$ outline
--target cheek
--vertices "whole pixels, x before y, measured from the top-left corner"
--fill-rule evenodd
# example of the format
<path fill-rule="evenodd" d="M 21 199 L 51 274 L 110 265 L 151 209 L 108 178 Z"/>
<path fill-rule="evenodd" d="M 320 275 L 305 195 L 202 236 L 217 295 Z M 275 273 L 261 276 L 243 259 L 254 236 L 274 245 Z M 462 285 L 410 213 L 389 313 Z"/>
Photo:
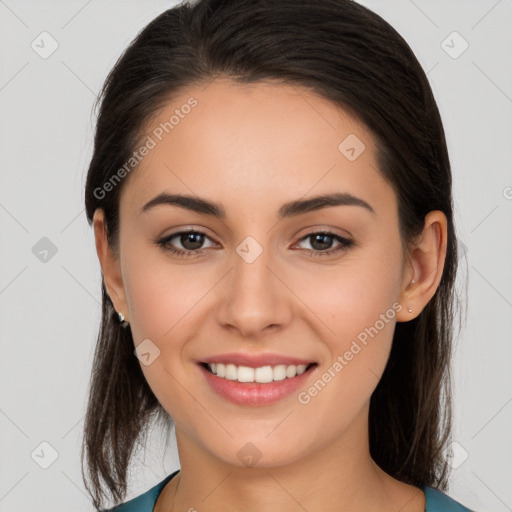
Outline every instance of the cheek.
<path fill-rule="evenodd" d="M 396 320 L 396 306 L 393 293 L 394 286 L 392 282 L 384 279 L 370 283 L 369 277 L 351 276 L 316 281 L 318 287 L 324 284 L 322 293 L 309 297 L 316 302 L 312 308 L 323 322 L 313 320 L 317 330 L 323 333 L 322 341 L 327 349 L 328 357 L 309 388 L 304 389 L 299 398 L 305 412 L 311 416 L 324 419 L 323 429 L 333 434 L 348 425 L 358 414 L 363 406 L 368 403 L 384 372 L 390 353 Z M 339 411 L 339 415 L 333 415 L 334 410 Z M 324 322 L 328 325 L 329 329 L 324 328 Z"/>
<path fill-rule="evenodd" d="M 312 326 L 322 337 L 327 347 L 332 363 L 342 356 L 344 365 L 343 372 L 349 383 L 349 390 L 352 385 L 359 386 L 362 380 L 367 380 L 369 385 L 375 387 L 383 372 L 390 352 L 396 321 L 396 315 L 402 306 L 396 301 L 399 295 L 400 273 L 399 259 L 390 255 L 378 258 L 368 253 L 368 256 L 355 257 L 345 261 L 337 267 L 333 267 L 314 273 L 304 274 L 296 291 L 309 309 L 314 312 L 314 316 L 308 315 Z"/>
<path fill-rule="evenodd" d="M 159 345 L 166 345 L 170 339 L 177 340 L 181 338 L 176 334 L 182 331 L 198 309 L 199 304 L 206 291 L 214 286 L 215 280 L 208 270 L 199 266 L 187 265 L 181 266 L 166 260 L 165 255 L 139 255 L 135 253 L 126 260 L 126 274 L 125 287 L 132 317 L 132 332 L 136 346 L 138 341 L 147 338 L 154 340 Z"/>
<path fill-rule="evenodd" d="M 161 404 L 175 420 L 187 421 L 190 411 L 195 411 L 197 406 L 183 387 L 189 377 L 190 366 L 184 366 L 184 353 L 188 341 L 193 340 L 202 323 L 198 319 L 201 298 L 214 283 L 212 276 L 200 276 L 190 268 L 185 272 L 184 267 L 174 266 L 163 258 L 155 258 L 150 262 L 133 258 L 126 261 L 126 271 L 129 278 L 126 283 L 127 295 L 132 315 L 131 327 L 135 348 L 141 345 L 139 352 L 149 352 L 150 363 L 144 365 L 141 358 L 141 368 L 148 384 Z"/>
<path fill-rule="evenodd" d="M 189 403 L 190 397 L 179 384 L 188 381 L 191 368 L 189 358 L 185 352 L 193 341 L 201 336 L 201 327 L 204 323 L 203 303 L 205 296 L 215 285 L 219 278 L 208 268 L 194 265 L 180 266 L 167 261 L 165 257 L 157 256 L 138 258 L 132 254 L 130 258 L 126 257 L 126 290 L 132 316 L 131 321 L 131 329 L 135 347 L 143 343 L 147 343 L 139 351 L 148 346 L 156 355 L 148 365 L 140 364 L 148 383 L 159 400 L 167 409 L 169 397 L 173 396 L 172 407 L 185 403 L 187 407 L 192 407 L 194 403 Z"/>

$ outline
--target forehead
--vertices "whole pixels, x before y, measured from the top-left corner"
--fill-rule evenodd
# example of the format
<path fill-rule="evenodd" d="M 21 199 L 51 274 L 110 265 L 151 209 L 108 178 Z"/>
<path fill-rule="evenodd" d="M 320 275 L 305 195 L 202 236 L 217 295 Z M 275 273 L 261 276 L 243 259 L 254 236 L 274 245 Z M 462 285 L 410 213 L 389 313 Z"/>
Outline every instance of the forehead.
<path fill-rule="evenodd" d="M 139 207 L 152 196 L 164 190 L 194 194 L 227 202 L 236 195 L 244 198 L 245 204 L 256 207 L 261 204 L 276 201 L 276 207 L 285 202 L 307 194 L 309 190 L 314 194 L 336 191 L 354 193 L 373 203 L 394 200 L 393 192 L 381 176 L 376 163 L 374 141 L 368 129 L 348 113 L 332 102 L 302 87 L 268 82 L 241 84 L 225 79 L 218 79 L 206 84 L 188 87 L 161 108 L 147 124 L 143 138 L 151 148 L 141 160 L 130 179 L 124 201 Z"/>

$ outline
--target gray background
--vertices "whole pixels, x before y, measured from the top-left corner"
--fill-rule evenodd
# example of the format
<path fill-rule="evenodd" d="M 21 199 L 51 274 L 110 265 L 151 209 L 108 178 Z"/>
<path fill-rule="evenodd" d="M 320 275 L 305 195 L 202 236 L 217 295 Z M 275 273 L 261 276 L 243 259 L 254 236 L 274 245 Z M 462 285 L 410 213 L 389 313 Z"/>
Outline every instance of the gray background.
<path fill-rule="evenodd" d="M 92 511 L 81 477 L 79 453 L 92 355 L 100 317 L 100 267 L 96 255 L 92 229 L 88 226 L 82 204 L 86 166 L 91 155 L 94 120 L 92 104 L 106 75 L 123 49 L 146 23 L 176 2 L 158 0 L 122 1 L 74 0 L 45 2 L 0 0 L 0 250 L 0 341 L 0 511 Z M 427 72 L 443 117 L 453 169 L 456 228 L 466 258 L 461 262 L 458 288 L 464 297 L 464 280 L 469 279 L 466 326 L 457 342 L 453 364 L 455 409 L 453 473 L 448 494 L 477 511 L 512 511 L 512 371 L 512 285 L 512 58 L 512 0 L 434 0 L 368 0 L 361 2 L 383 16 L 405 37 Z M 155 432 L 146 452 L 132 468 L 129 498 L 138 495 L 179 467 L 175 446 L 162 457 L 161 441 Z M 54 39 L 59 47 L 45 59 L 40 54 L 50 50 Z"/>

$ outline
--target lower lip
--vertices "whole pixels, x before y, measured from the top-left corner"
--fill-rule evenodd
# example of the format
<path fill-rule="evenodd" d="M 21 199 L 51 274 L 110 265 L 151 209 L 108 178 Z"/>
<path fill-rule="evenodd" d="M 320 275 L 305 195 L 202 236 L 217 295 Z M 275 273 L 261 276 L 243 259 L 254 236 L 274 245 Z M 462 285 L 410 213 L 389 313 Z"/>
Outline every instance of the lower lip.
<path fill-rule="evenodd" d="M 315 370 L 318 365 L 313 365 L 303 373 L 292 378 L 286 378 L 280 381 L 273 381 L 269 383 L 244 383 L 219 377 L 212 373 L 199 363 L 199 366 L 208 383 L 216 393 L 228 400 L 236 404 L 243 405 L 268 405 L 276 402 L 290 395 L 298 390 Z"/>

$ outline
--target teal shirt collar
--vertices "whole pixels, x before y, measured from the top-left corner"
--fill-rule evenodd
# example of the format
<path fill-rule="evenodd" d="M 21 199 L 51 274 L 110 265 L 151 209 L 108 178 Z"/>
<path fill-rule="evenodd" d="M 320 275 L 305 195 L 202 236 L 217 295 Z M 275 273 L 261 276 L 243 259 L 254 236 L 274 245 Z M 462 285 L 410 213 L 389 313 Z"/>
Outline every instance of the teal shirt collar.
<path fill-rule="evenodd" d="M 154 507 L 158 497 L 163 490 L 165 486 L 173 477 L 179 473 L 177 469 L 145 493 L 129 501 L 103 512 L 153 512 Z M 427 486 L 421 487 L 425 494 L 426 500 L 426 507 L 425 512 L 473 512 L 444 493 L 434 488 Z"/>

